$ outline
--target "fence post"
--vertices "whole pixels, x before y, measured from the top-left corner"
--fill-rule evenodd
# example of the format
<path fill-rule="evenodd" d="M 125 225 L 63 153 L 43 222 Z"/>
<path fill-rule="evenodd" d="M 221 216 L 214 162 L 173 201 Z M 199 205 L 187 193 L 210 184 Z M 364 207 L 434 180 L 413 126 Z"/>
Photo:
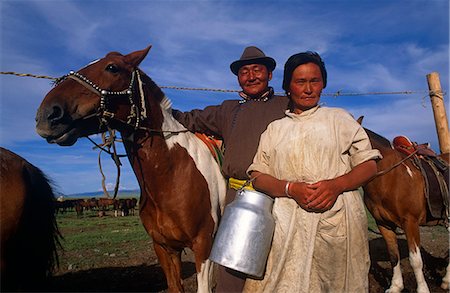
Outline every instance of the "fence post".
<path fill-rule="evenodd" d="M 450 153 L 450 139 L 448 121 L 445 108 L 444 97 L 441 87 L 439 76 L 438 72 L 433 72 L 429 74 L 428 73 L 427 78 L 429 90 L 429 94 L 431 101 L 439 143 L 439 146 L 441 154 Z"/>

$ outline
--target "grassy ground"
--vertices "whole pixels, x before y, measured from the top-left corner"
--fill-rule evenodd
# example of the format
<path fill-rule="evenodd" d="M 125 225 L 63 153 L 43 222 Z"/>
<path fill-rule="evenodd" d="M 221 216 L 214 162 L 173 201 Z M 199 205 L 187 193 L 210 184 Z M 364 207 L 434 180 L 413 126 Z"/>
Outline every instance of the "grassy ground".
<path fill-rule="evenodd" d="M 60 260 L 60 265 L 54 276 L 51 292 L 165 292 L 167 288 L 165 278 L 152 247 L 152 241 L 142 226 L 136 209 L 135 216 L 119 217 L 114 217 L 114 211 L 107 211 L 105 216 L 99 218 L 97 212 L 87 211 L 80 218 L 72 211 L 57 216 L 58 225 L 64 238 L 62 242 L 63 249 L 59 250 Z M 431 292 L 446 292 L 438 287 L 447 265 L 449 247 L 447 230 L 443 227 L 421 227 L 421 236 L 423 249 L 422 254 L 425 266 L 424 271 Z M 383 292 L 389 285 L 392 274 L 384 241 L 379 234 L 373 218 L 369 214 L 369 245 L 372 265 L 369 276 L 370 292 Z M 192 252 L 187 250 L 182 256 L 183 265 L 182 270 L 183 280 L 186 292 L 196 292 L 195 268 Z M 414 292 L 416 284 L 413 272 L 409 264 L 406 243 L 404 235 L 399 235 L 399 241 L 405 285 L 405 292 Z"/>
<path fill-rule="evenodd" d="M 122 258 L 128 258 L 135 251 L 145 250 L 151 248 L 151 241 L 140 221 L 138 215 L 123 217 L 114 217 L 113 211 L 107 211 L 105 217 L 98 217 L 96 211 L 85 211 L 82 216 L 77 216 L 75 212 L 69 211 L 70 212 L 58 215 L 57 220 L 60 231 L 63 236 L 62 245 L 63 249 L 60 250 L 60 272 L 71 271 L 98 267 L 103 263 L 109 263 L 112 257 L 119 260 Z"/>
<path fill-rule="evenodd" d="M 82 216 L 77 216 L 74 211 L 70 211 L 63 214 L 58 214 L 57 219 L 59 228 L 64 238 L 62 242 L 63 249 L 59 250 L 60 260 L 60 265 L 59 274 L 67 272 L 98 267 L 102 264 L 110 264 L 111 260 L 115 259 L 119 264 L 121 259 L 126 259 L 133 255 L 133 252 L 139 252 L 151 249 L 151 240 L 142 225 L 136 209 L 135 216 L 119 217 L 114 217 L 113 211 L 107 211 L 105 217 L 98 217 L 97 211 L 85 211 Z M 369 228 L 373 231 L 378 231 L 373 218 L 369 215 Z"/>

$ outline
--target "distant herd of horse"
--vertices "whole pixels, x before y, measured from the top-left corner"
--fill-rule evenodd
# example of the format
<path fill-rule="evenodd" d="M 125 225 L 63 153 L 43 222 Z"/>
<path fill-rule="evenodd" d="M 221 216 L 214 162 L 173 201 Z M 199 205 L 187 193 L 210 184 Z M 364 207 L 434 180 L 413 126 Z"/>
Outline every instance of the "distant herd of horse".
<path fill-rule="evenodd" d="M 84 211 L 92 211 L 97 212 L 98 216 L 104 216 L 106 211 L 110 210 L 114 212 L 114 216 L 124 216 L 135 215 L 135 209 L 137 208 L 138 200 L 135 198 L 121 198 L 117 199 L 113 198 L 82 198 L 78 199 L 71 199 L 55 200 L 55 213 L 64 213 L 68 211 L 75 211 L 78 217 L 79 216 L 83 215 Z"/>
<path fill-rule="evenodd" d="M 208 259 L 214 237 L 223 211 L 226 183 L 220 172 L 220 168 L 203 142 L 174 119 L 171 113 L 171 103 L 158 86 L 138 67 L 150 51 L 150 47 L 125 55 L 113 52 L 75 72 L 71 72 L 59 79 L 41 103 L 36 116 L 36 131 L 49 142 L 65 146 L 73 145 L 78 138 L 114 129 L 120 132 L 129 161 L 140 185 L 139 214 L 143 225 L 153 241 L 154 249 L 166 277 L 169 292 L 184 292 L 181 274 L 181 253 L 187 247 L 194 251 L 198 292 L 211 292 L 214 283 L 212 262 Z M 396 236 L 397 227 L 402 228 L 407 238 L 410 262 L 416 276 L 418 292 L 429 292 L 422 270 L 423 266 L 420 250 L 419 225 L 438 224 L 448 225 L 448 153 L 430 158 L 414 150 L 410 155 L 400 152 L 386 139 L 367 129 L 373 147 L 379 149 L 384 158 L 378 162 L 379 175 L 363 187 L 366 206 L 375 219 L 381 233 L 386 242 L 393 271 L 392 280 L 388 292 L 401 292 L 404 286 L 400 268 L 400 257 Z M 50 275 L 57 259 L 56 249 L 60 244 L 60 238 L 55 219 L 56 210 L 63 207 L 56 206 L 50 185 L 44 174 L 23 159 L 1 148 L 0 198 L 1 248 L 1 290 L 26 290 L 39 288 Z M 445 179 L 447 188 L 437 190 L 423 171 L 424 160 L 440 162 L 440 168 L 435 168 L 437 176 Z M 103 210 L 99 199 L 73 202 L 74 207 Z M 448 267 L 447 272 L 442 278 L 442 288 L 448 288 L 450 277 Z M 430 198 L 439 199 L 430 205 Z"/>

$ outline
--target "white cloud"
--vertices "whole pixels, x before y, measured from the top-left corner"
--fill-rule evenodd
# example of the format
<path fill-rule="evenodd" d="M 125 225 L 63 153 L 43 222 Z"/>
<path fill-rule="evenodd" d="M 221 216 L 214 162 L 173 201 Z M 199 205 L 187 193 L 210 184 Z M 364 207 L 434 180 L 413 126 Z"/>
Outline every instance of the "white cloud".
<path fill-rule="evenodd" d="M 362 106 L 358 107 L 350 107 L 346 109 L 356 117 L 364 116 L 363 126 L 391 140 L 398 135 L 404 135 L 409 137 L 413 141 L 420 143 L 429 142 L 435 151 L 439 152 L 439 146 L 432 109 L 429 96 L 422 97 L 417 95 L 400 97 L 385 97 L 384 103 L 380 103 L 373 107 Z"/>
<path fill-rule="evenodd" d="M 87 51 L 91 52 L 95 46 L 99 36 L 101 33 L 99 30 L 102 26 L 98 18 L 92 17 L 94 16 L 83 8 L 84 4 L 80 1 L 30 1 L 30 5 L 32 5 L 34 12 L 39 14 L 54 32 L 54 36 L 58 38 L 66 48 L 76 54 L 82 54 Z"/>
<path fill-rule="evenodd" d="M 239 58 L 245 46 L 256 45 L 278 61 L 272 84 L 280 92 L 284 62 L 289 56 L 300 51 L 311 50 L 317 51 L 324 57 L 329 73 L 329 85 L 326 92 L 341 90 L 353 92 L 420 91 L 427 90 L 426 75 L 434 70 L 440 72 L 443 89 L 449 91 L 448 1 L 373 2 L 335 1 L 264 1 L 256 6 L 253 2 L 175 1 L 3 1 L 1 8 L 1 70 L 59 76 L 113 50 L 125 53 L 141 49 L 152 43 L 153 48 L 141 67 L 159 85 L 232 89 L 238 89 L 236 78 L 229 70 L 229 64 Z M 35 133 L 34 115 L 42 99 L 51 87 L 48 80 L 0 76 L 1 87 L 0 118 L 0 143 L 23 154 L 50 174 L 67 193 L 97 190 L 100 184 L 96 155 L 90 144 L 82 141 L 69 148 L 50 146 Z M 421 95 L 412 96 L 368 97 L 323 99 L 333 105 L 344 107 L 355 115 L 365 115 L 365 126 L 391 139 L 397 134 L 404 134 L 419 142 L 431 140 L 434 147 L 437 140 L 430 106 L 423 108 Z M 235 98 L 235 94 L 166 90 L 176 107 L 185 110 L 220 103 L 222 99 Z M 124 159 L 123 186 L 136 186 L 135 176 Z M 115 167 L 108 162 L 104 165 L 110 182 L 115 180 Z"/>

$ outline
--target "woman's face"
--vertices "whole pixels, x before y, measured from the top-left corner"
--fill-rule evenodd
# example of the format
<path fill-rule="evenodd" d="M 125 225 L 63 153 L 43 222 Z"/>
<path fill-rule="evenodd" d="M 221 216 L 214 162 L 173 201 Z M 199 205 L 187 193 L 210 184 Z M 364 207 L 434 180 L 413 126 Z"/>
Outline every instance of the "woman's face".
<path fill-rule="evenodd" d="M 299 114 L 316 106 L 320 99 L 321 94 L 323 87 L 323 82 L 320 67 L 314 63 L 307 63 L 298 66 L 293 72 L 292 77 L 290 84 L 290 97 L 292 101 L 294 109 L 294 113 Z"/>

